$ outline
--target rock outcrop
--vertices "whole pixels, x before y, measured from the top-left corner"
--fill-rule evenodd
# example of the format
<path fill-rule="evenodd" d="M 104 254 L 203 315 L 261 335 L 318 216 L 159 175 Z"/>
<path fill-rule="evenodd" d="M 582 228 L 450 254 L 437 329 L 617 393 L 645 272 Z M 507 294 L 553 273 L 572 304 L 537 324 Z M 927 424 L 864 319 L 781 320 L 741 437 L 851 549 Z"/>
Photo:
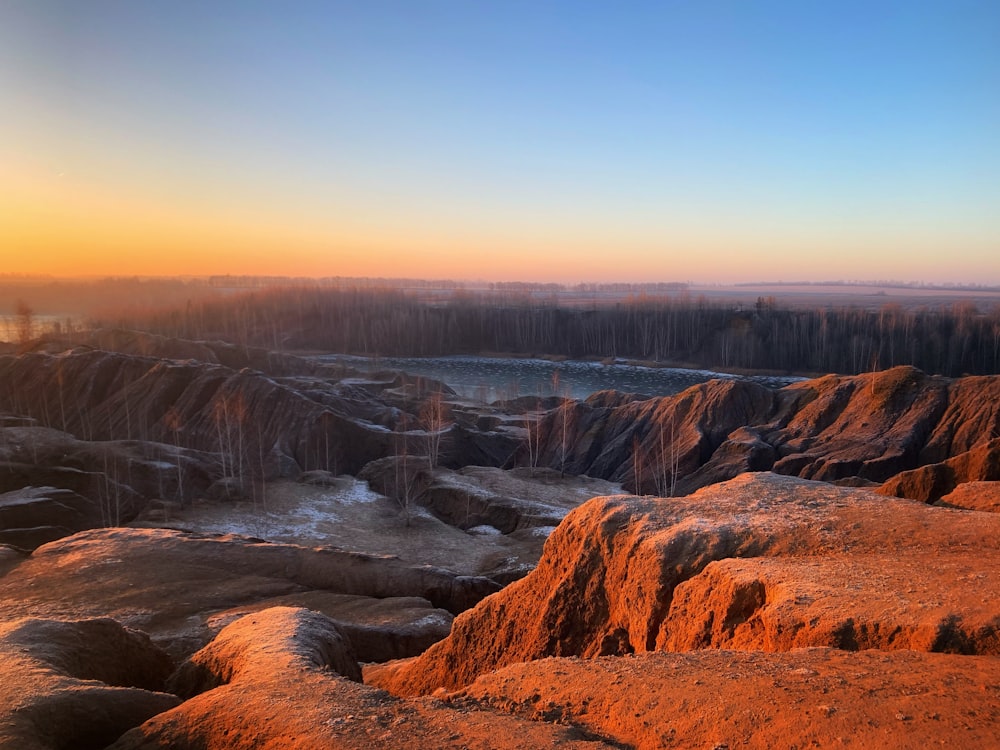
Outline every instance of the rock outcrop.
<path fill-rule="evenodd" d="M 181 703 L 176 696 L 164 692 L 164 685 L 173 668 L 172 661 L 143 634 L 124 628 L 108 618 L 67 622 L 35 619 L 23 619 L 0 623 L 0 747 L 28 750 L 96 749 L 105 747 L 127 730 Z"/>
<path fill-rule="evenodd" d="M 580 403 L 569 402 L 548 412 L 536 428 L 542 465 L 611 480 L 642 493 L 683 495 L 747 471 L 769 470 L 806 479 L 880 483 L 893 480 L 891 493 L 933 502 L 962 481 L 992 479 L 999 471 L 992 442 L 1000 432 L 1000 376 L 951 379 L 927 375 L 909 366 L 855 376 L 830 375 L 797 383 L 775 391 L 751 382 L 721 379 L 694 386 L 674 396 L 638 400 L 632 395 L 601 392 Z M 944 464 L 913 477 L 900 475 L 930 464 Z M 528 462 L 528 447 L 524 447 L 517 460 Z"/>
<path fill-rule="evenodd" d="M 407 565 L 391 557 L 269 543 L 233 536 L 209 536 L 154 529 L 108 529 L 87 531 L 44 545 L 0 579 L 0 606 L 7 617 L 84 617 L 107 616 L 148 633 L 178 659 L 201 647 L 228 621 L 268 602 L 286 604 L 306 603 L 345 623 L 344 633 L 359 636 L 352 644 L 361 659 L 372 660 L 415 653 L 447 633 L 451 617 L 500 587 L 486 578 L 459 576 L 435 567 Z M 395 619 L 385 617 L 386 608 L 397 609 Z"/>
<path fill-rule="evenodd" d="M 584 739 L 580 730 L 548 725 L 485 710 L 454 709 L 439 703 L 403 702 L 355 681 L 360 672 L 334 623 L 322 616 L 302 609 L 274 608 L 246 617 L 230 625 L 180 669 L 174 681 L 179 693 L 194 696 L 176 708 L 161 714 L 126 734 L 110 747 L 114 750 L 191 747 L 224 747 L 234 750 L 265 747 L 336 748 L 490 747 L 503 750 L 527 747 L 550 747 L 594 750 L 612 745 Z"/>
<path fill-rule="evenodd" d="M 216 455 L 165 444 L 131 440 L 97 442 L 77 439 L 68 433 L 45 427 L 11 426 L 0 428 L 0 542 L 28 549 L 80 530 L 124 523 L 132 519 L 153 499 L 171 497 L 183 502 L 206 492 L 218 474 Z"/>
<path fill-rule="evenodd" d="M 959 485 L 951 492 L 941 498 L 936 504 L 946 507 L 951 507 L 990 512 L 1000 512 L 1000 481 L 970 481 Z"/>
<path fill-rule="evenodd" d="M 466 530 L 486 526 L 500 533 L 509 534 L 519 530 L 549 528 L 558 525 L 568 512 L 587 499 L 619 490 L 617 486 L 607 481 L 562 474 L 546 468 L 532 470 L 524 467 L 508 470 L 484 466 L 467 466 L 457 470 L 430 466 L 426 457 L 389 457 L 369 463 L 359 474 L 359 478 L 367 481 L 372 489 L 401 503 L 407 502 L 427 508 L 438 518 L 453 526 Z"/>
<path fill-rule="evenodd" d="M 1000 480 L 1000 438 L 996 438 L 939 463 L 929 464 L 912 470 L 901 472 L 888 480 L 879 488 L 878 492 L 891 496 L 906 497 L 926 502 L 932 502 L 941 499 L 966 483 L 975 482 L 994 482 Z"/>
<path fill-rule="evenodd" d="M 932 648 L 962 652 L 996 653 L 1000 603 L 989 595 L 997 585 L 993 572 L 1000 559 L 1000 517 L 947 509 L 879 496 L 870 492 L 764 473 L 745 475 L 678 500 L 625 497 L 595 498 L 571 513 L 549 539 L 537 570 L 455 619 L 450 636 L 414 660 L 373 668 L 367 678 L 397 694 L 408 695 L 458 688 L 501 666 L 545 657 L 618 655 L 674 647 L 791 648 L 800 645 L 852 647 Z M 851 588 L 826 609 L 823 597 L 833 596 L 838 586 Z"/>

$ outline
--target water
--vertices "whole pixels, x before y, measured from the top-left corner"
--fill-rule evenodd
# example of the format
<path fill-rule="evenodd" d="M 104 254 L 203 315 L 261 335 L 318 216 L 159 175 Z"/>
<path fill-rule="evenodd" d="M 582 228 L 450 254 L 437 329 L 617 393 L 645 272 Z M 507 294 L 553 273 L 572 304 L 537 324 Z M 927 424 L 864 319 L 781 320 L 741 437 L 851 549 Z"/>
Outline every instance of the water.
<path fill-rule="evenodd" d="M 36 314 L 31 317 L 31 329 L 29 338 L 34 338 L 42 335 L 59 331 L 65 331 L 79 326 L 79 321 L 75 321 L 72 316 L 58 315 L 46 315 Z M 22 321 L 19 316 L 11 314 L 0 314 L 0 342 L 18 342 L 21 337 L 21 329 Z"/>
<path fill-rule="evenodd" d="M 467 356 L 425 357 L 389 357 L 371 358 L 343 355 L 323 355 L 319 360 L 342 363 L 366 372 L 384 369 L 398 370 L 443 381 L 464 397 L 488 402 L 526 395 L 568 395 L 581 400 L 598 391 L 610 389 L 653 396 L 673 395 L 693 385 L 717 378 L 749 380 L 776 388 L 804 379 L 796 377 L 764 376 L 738 376 L 703 370 L 646 367 L 622 363 L 605 364 L 570 360 L 559 362 L 537 359 L 514 359 Z"/>

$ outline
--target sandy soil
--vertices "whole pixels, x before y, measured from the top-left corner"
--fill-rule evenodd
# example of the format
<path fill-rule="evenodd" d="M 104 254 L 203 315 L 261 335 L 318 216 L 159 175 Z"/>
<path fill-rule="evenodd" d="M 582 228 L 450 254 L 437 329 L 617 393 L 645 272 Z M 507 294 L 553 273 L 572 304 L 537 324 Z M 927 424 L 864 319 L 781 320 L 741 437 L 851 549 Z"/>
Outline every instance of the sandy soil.
<path fill-rule="evenodd" d="M 551 659 L 515 665 L 484 676 L 452 700 L 470 700 L 532 719 L 567 723 L 640 750 L 659 748 L 758 748 L 762 750 L 818 748 L 993 748 L 1000 747 L 1000 658 L 902 652 L 850 652 L 828 649 L 802 649 L 783 653 L 711 651 L 589 659 Z"/>

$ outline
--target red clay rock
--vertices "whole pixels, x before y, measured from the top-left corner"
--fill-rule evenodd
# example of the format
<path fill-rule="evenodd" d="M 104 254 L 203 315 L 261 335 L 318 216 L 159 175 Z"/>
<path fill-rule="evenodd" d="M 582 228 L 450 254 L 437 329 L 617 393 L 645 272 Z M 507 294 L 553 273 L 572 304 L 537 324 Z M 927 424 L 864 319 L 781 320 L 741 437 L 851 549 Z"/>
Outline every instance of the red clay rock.
<path fill-rule="evenodd" d="M 970 376 L 952 380 L 949 385 L 949 396 L 947 408 L 940 418 L 921 453 L 920 463 L 938 463 L 985 445 L 995 438 L 1000 437 L 1000 376 Z"/>
<path fill-rule="evenodd" d="M 745 748 L 771 750 L 778 748 L 847 747 L 911 750 L 919 747 L 1000 748 L 1000 659 L 911 652 L 845 651 L 813 648 L 780 653 L 715 651 L 660 653 L 601 659 L 554 658 L 514 665 L 482 677 L 452 700 L 509 711 L 517 716 L 572 724 L 629 748 L 657 750 L 664 748 Z"/>
<path fill-rule="evenodd" d="M 934 502 L 953 492 L 956 488 L 967 482 L 1000 481 L 1000 437 L 977 446 L 970 450 L 940 463 L 932 464 L 898 474 L 886 481 L 877 491 L 882 494 L 899 497 L 905 497 L 926 502 Z"/>
<path fill-rule="evenodd" d="M 545 466 L 617 481 L 637 492 L 682 495 L 747 470 L 765 470 L 823 481 L 882 482 L 899 473 L 942 462 L 983 446 L 1000 433 L 1000 376 L 951 379 L 927 375 L 909 366 L 854 376 L 828 375 L 773 391 L 756 384 L 732 380 L 718 380 L 692 387 L 675 396 L 638 400 L 632 395 L 604 392 L 584 402 L 550 410 L 540 424 L 541 460 Z M 526 449 L 522 449 L 517 460 L 527 462 Z"/>
<path fill-rule="evenodd" d="M 357 666 L 346 653 L 331 621 L 302 609 L 274 608 L 243 618 L 224 629 L 217 638 L 180 670 L 176 683 L 184 694 L 208 688 L 171 711 L 159 715 L 121 737 L 111 748 L 118 750 L 162 748 L 302 748 L 497 748 L 550 747 L 594 750 L 610 745 L 584 739 L 578 730 L 541 724 L 493 712 L 453 709 L 438 702 L 404 702 L 339 675 L 357 678 Z"/>
<path fill-rule="evenodd" d="M 912 367 L 897 367 L 889 370 L 850 377 L 829 376 L 788 386 L 784 391 L 801 393 L 800 408 L 782 427 L 768 434 L 766 439 L 777 448 L 782 457 L 774 466 L 774 471 L 825 481 L 857 476 L 879 482 L 898 472 L 915 466 L 920 451 L 948 403 L 948 383 L 946 379 L 928 376 Z"/>
<path fill-rule="evenodd" d="M 302 608 L 272 607 L 241 618 L 222 629 L 210 643 L 189 658 L 171 678 L 172 692 L 186 698 L 229 683 L 254 680 L 259 681 L 263 675 L 309 669 L 328 670 L 356 682 L 361 682 L 361 671 L 353 651 L 332 620 L 321 614 Z"/>
<path fill-rule="evenodd" d="M 934 552 L 899 552 L 891 554 L 843 554 L 814 557 L 767 557 L 719 560 L 708 565 L 702 572 L 676 587 L 668 616 L 663 623 L 656 644 L 656 650 L 681 651 L 709 648 L 768 651 L 784 651 L 799 647 L 826 646 L 847 649 L 905 650 L 1000 655 L 1000 608 L 996 605 L 1000 597 L 1000 550 L 963 550 Z"/>
<path fill-rule="evenodd" d="M 970 481 L 959 485 L 951 492 L 943 496 L 936 504 L 946 507 L 950 507 L 989 512 L 1000 512 L 1000 481 Z"/>
<path fill-rule="evenodd" d="M 700 573 L 710 562 L 732 558 L 804 556 L 821 560 L 832 555 L 926 555 L 929 561 L 944 551 L 993 556 L 1000 547 L 1000 518 L 990 514 L 973 514 L 885 498 L 867 491 L 766 474 L 751 474 L 701 490 L 690 497 L 672 500 L 626 497 L 596 498 L 570 514 L 549 539 L 537 570 L 455 619 L 451 635 L 416 659 L 372 668 L 365 678 L 401 696 L 465 686 L 482 674 L 515 662 L 562 655 L 599 656 L 651 650 L 667 638 L 662 633 L 676 586 Z M 957 603 L 952 610 L 961 617 L 965 608 Z M 994 604 L 994 615 L 1000 618 L 1000 604 Z"/>

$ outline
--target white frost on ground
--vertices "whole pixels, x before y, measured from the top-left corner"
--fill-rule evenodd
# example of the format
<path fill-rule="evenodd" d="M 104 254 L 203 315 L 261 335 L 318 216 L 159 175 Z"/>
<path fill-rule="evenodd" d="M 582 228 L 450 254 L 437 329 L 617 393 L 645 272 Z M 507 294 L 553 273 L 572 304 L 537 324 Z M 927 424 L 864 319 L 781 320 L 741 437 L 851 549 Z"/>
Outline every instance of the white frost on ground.
<path fill-rule="evenodd" d="M 555 531 L 556 527 L 554 526 L 542 526 L 540 527 L 535 527 L 531 529 L 531 534 L 538 537 L 547 538 Z"/>
<path fill-rule="evenodd" d="M 197 524 L 198 530 L 207 533 L 230 534 L 255 537 L 277 542 L 309 544 L 320 543 L 329 536 L 331 526 L 344 522 L 344 515 L 350 507 L 375 502 L 383 497 L 371 490 L 366 482 L 346 476 L 339 478 L 337 487 L 308 498 L 303 498 L 276 506 L 265 498 L 252 503 L 232 504 L 219 508 L 218 512 L 203 514 Z"/>
<path fill-rule="evenodd" d="M 331 500 L 342 504 L 363 503 L 370 503 L 375 501 L 383 496 L 371 490 L 367 482 L 350 477 L 343 477 L 342 480 L 346 483 L 343 488 L 331 493 L 325 493 L 321 496 L 323 500 Z"/>
<path fill-rule="evenodd" d="M 502 535 L 501 531 L 493 526 L 489 525 L 480 525 L 478 526 L 472 527 L 466 530 L 466 533 L 473 535 L 486 536 L 497 536 Z"/>

